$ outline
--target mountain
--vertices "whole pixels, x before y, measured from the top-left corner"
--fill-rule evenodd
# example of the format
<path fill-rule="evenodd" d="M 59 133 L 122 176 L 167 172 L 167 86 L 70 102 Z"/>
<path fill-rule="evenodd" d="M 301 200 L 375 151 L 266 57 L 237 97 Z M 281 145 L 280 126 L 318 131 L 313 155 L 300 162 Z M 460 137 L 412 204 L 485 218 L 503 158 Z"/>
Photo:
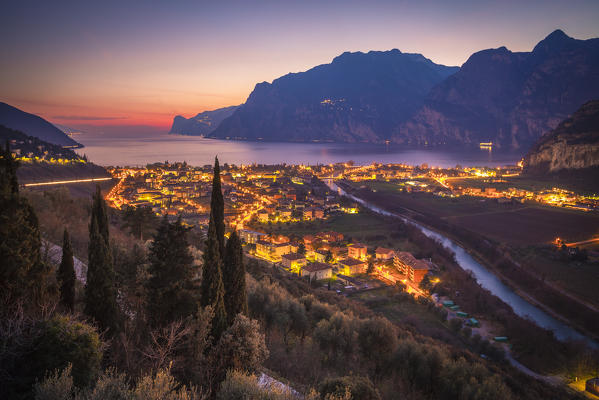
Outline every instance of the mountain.
<path fill-rule="evenodd" d="M 174 118 L 170 133 L 171 134 L 178 134 L 198 136 L 206 136 L 212 132 L 224 119 L 232 115 L 233 113 L 239 106 L 231 106 L 210 111 L 207 111 L 200 113 L 193 117 L 188 119 L 179 115 Z"/>
<path fill-rule="evenodd" d="M 542 136 L 525 157 L 523 163 L 523 172 L 527 174 L 540 175 L 553 174 L 565 170 L 576 170 L 595 169 L 599 168 L 599 100 L 593 100 L 585 104 L 569 118 L 560 123 L 554 130 Z"/>
<path fill-rule="evenodd" d="M 36 115 L 28 113 L 9 105 L 5 103 L 0 102 L 0 124 L 8 128 L 23 132 L 29 136 L 35 137 L 47 142 L 63 146 L 84 147 L 72 139 L 54 125 L 42 118 Z"/>
<path fill-rule="evenodd" d="M 587 101 L 599 97 L 599 39 L 579 40 L 570 37 L 560 30 L 556 30 L 535 46 L 531 52 L 512 52 L 504 47 L 480 51 L 472 55 L 459 71 L 432 89 L 420 110 L 408 121 L 395 130 L 392 141 L 399 143 L 428 144 L 474 144 L 490 141 L 500 147 L 522 148 L 532 144 L 544 133 L 556 127 L 558 123 L 572 113 Z"/>
<path fill-rule="evenodd" d="M 381 142 L 390 137 L 393 129 L 408 118 L 419 108 L 429 92 L 434 86 L 456 72 L 459 68 L 438 65 L 419 54 L 407 54 L 396 49 L 389 51 L 380 51 L 345 53 L 337 57 L 329 64 L 320 65 L 305 72 L 288 74 L 269 83 L 265 82 L 257 84 L 245 103 L 219 125 L 210 136 L 218 138 L 257 139 L 280 141 L 301 141 Z"/>

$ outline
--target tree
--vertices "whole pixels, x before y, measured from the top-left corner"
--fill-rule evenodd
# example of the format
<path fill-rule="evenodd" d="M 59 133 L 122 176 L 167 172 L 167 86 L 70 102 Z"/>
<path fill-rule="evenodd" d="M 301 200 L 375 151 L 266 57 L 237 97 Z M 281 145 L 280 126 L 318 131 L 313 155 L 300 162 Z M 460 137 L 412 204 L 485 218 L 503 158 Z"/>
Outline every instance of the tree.
<path fill-rule="evenodd" d="M 108 329 L 111 336 L 119 330 L 119 320 L 120 314 L 116 298 L 115 275 L 112 257 L 109 245 L 107 212 L 105 202 L 101 194 L 99 186 L 97 186 L 96 193 L 93 198 L 91 221 L 89 228 L 90 241 L 88 247 L 88 266 L 85 296 L 85 313 L 97 322 L 101 329 Z"/>
<path fill-rule="evenodd" d="M 188 229 L 184 227 L 180 217 L 176 222 L 171 224 L 165 215 L 157 231 L 150 249 L 149 259 L 150 263 L 149 270 L 150 278 L 147 285 L 148 291 L 147 303 L 149 320 L 153 326 L 164 326 L 176 320 L 185 318 L 193 314 L 197 308 L 197 301 L 196 288 L 194 284 L 195 272 L 193 264 L 193 257 L 190 251 L 186 236 Z"/>
<path fill-rule="evenodd" d="M 18 346 L 10 348 L 10 353 L 15 355 L 16 359 L 11 360 L 3 359 L 3 374 L 0 386 L 0 398 L 28 398 L 34 384 L 55 371 L 65 369 L 72 364 L 72 378 L 74 385 L 80 388 L 87 386 L 95 380 L 100 368 L 102 357 L 102 344 L 97 330 L 92 326 L 69 316 L 57 315 L 50 319 L 30 322 L 30 329 L 23 330 Z"/>
<path fill-rule="evenodd" d="M 333 256 L 331 251 L 329 249 L 326 253 L 325 257 L 325 261 L 326 263 L 330 263 L 333 262 Z"/>
<path fill-rule="evenodd" d="M 40 305 L 47 301 L 51 282 L 51 268 L 41 261 L 41 241 L 37 216 L 27 200 L 19 195 L 16 171 L 18 167 L 18 163 L 11 154 L 9 146 L 7 141 L 5 149 L 0 146 L 0 294 L 3 304 L 0 308 L 3 312 L 8 312 L 16 306 L 23 305 L 27 311 L 39 309 Z"/>
<path fill-rule="evenodd" d="M 243 251 L 240 239 L 235 230 L 231 235 L 227 242 L 223 266 L 223 280 L 225 295 L 224 300 L 229 326 L 233 321 L 237 314 L 241 313 L 247 316 L 248 312 L 245 273 L 245 267 L 243 259 Z"/>
<path fill-rule="evenodd" d="M 123 214 L 123 218 L 125 222 L 124 226 L 128 228 L 131 234 L 143 241 L 144 233 L 146 233 L 153 230 L 157 222 L 157 218 L 156 215 L 149 206 L 135 207 L 128 206 Z"/>
<path fill-rule="evenodd" d="M 374 273 L 374 262 L 372 257 L 370 257 L 368 261 L 368 264 L 366 272 L 369 276 L 370 275 Z"/>
<path fill-rule="evenodd" d="M 225 231 L 224 216 L 224 201 L 221 186 L 220 170 L 218 158 L 215 157 L 211 198 L 211 208 L 210 215 L 214 222 L 216 236 L 218 243 L 218 247 L 220 258 L 224 257 L 225 252 L 224 235 Z"/>
<path fill-rule="evenodd" d="M 72 312 L 74 310 L 75 300 L 75 292 L 76 276 L 74 267 L 73 252 L 68 232 L 65 227 L 63 236 L 62 257 L 61 263 L 57 271 L 57 279 L 60 285 L 60 303 L 65 309 Z"/>
<path fill-rule="evenodd" d="M 222 263 L 219 251 L 219 245 L 214 220 L 212 212 L 211 214 L 206 245 L 204 254 L 202 278 L 200 292 L 200 303 L 202 307 L 212 306 L 214 314 L 212 325 L 212 336 L 215 341 L 219 339 L 221 335 L 227 327 L 227 318 L 224 303 L 224 286 L 222 276 Z"/>
<path fill-rule="evenodd" d="M 226 372 L 230 370 L 242 370 L 250 372 L 254 372 L 258 370 L 269 354 L 265 341 L 265 336 L 261 331 L 260 326 L 257 321 L 250 319 L 242 314 L 238 314 L 233 323 L 222 335 L 216 346 L 213 348 L 212 357 L 214 363 L 215 373 L 214 383 L 219 384 L 225 379 Z"/>
<path fill-rule="evenodd" d="M 301 255 L 305 255 L 306 251 L 306 248 L 304 243 L 302 242 L 300 242 L 298 248 L 297 253 Z"/>

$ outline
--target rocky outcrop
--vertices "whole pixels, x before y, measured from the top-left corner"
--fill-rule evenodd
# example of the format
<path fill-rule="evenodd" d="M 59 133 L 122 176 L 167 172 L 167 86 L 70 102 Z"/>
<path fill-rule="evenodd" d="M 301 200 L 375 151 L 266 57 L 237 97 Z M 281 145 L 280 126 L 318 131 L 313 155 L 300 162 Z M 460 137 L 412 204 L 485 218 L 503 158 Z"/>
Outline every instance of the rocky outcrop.
<path fill-rule="evenodd" d="M 320 65 L 305 72 L 288 74 L 270 83 L 265 82 L 257 84 L 245 103 L 228 118 L 224 120 L 211 136 L 219 138 L 283 141 L 381 142 L 390 137 L 392 130 L 416 111 L 420 106 L 432 87 L 457 71 L 458 67 L 448 67 L 436 64 L 419 54 L 408 54 L 395 50 L 381 52 L 373 51 L 366 53 L 345 53 L 337 57 L 329 64 Z"/>
<path fill-rule="evenodd" d="M 523 163 L 524 173 L 536 175 L 543 174 L 553 174 L 565 170 L 576 170 L 593 169 L 599 167 L 599 99 L 585 104 L 569 118 L 560 123 L 556 129 L 543 136 L 525 157 Z"/>
<path fill-rule="evenodd" d="M 174 118 L 171 129 L 169 133 L 196 136 L 206 136 L 213 132 L 224 119 L 232 115 L 233 113 L 239 106 L 231 106 L 210 111 L 202 112 L 191 118 L 186 118 L 179 115 Z"/>
<path fill-rule="evenodd" d="M 456 74 L 451 76 L 431 90 L 423 105 L 412 118 L 394 131 L 393 141 L 399 143 L 424 144 L 475 144 L 492 141 L 497 147 L 519 148 L 531 145 L 544 133 L 556 127 L 558 123 L 572 113 L 585 102 L 599 97 L 599 39 L 579 40 L 570 37 L 558 29 L 545 38 L 530 52 L 514 53 L 503 47 L 481 51 L 472 55 Z"/>

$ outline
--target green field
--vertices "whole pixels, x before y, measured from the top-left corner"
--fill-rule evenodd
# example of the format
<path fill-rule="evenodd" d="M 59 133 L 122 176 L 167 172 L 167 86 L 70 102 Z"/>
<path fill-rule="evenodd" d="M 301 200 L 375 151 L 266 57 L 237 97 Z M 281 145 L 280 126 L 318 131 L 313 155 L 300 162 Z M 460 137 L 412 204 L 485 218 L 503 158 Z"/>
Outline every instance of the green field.
<path fill-rule="evenodd" d="M 377 183 L 373 181 L 365 185 L 370 188 L 377 188 L 377 194 L 388 195 L 389 203 L 396 207 L 413 214 L 421 214 L 438 217 L 500 242 L 519 244 L 531 244 L 548 243 L 559 237 L 567 241 L 575 241 L 588 239 L 599 234 L 599 215 L 563 208 L 546 206 L 534 203 L 516 204 L 500 204 L 493 199 L 464 196 L 454 198 L 437 196 L 430 193 L 408 193 L 399 191 L 397 185 L 386 182 Z"/>
<path fill-rule="evenodd" d="M 599 292 L 597 289 L 599 286 L 599 265 L 591 262 L 581 262 L 565 261 L 559 258 L 556 249 L 546 247 L 542 248 L 535 246 L 528 246 L 526 247 L 516 247 L 511 249 L 513 255 L 520 263 L 533 270 L 538 276 L 543 278 L 547 282 L 568 292 L 583 300 L 593 304 L 599 307 Z"/>
<path fill-rule="evenodd" d="M 413 301 L 399 301 L 391 297 L 396 289 L 390 288 L 382 288 L 373 290 L 359 292 L 349 296 L 353 299 L 363 302 L 366 306 L 374 311 L 382 314 L 388 319 L 395 324 L 412 326 L 420 333 L 434 337 L 441 338 L 445 341 L 458 345 L 463 345 L 440 319 L 436 314 L 423 305 Z"/>

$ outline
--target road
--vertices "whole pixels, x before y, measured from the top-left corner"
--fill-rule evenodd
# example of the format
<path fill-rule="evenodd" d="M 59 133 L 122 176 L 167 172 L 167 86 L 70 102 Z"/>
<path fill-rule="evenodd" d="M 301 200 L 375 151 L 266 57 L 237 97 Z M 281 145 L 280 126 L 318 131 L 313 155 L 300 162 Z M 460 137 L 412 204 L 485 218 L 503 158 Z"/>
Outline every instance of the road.
<path fill-rule="evenodd" d="M 23 187 L 33 187 L 39 186 L 58 185 L 65 184 L 82 183 L 97 182 L 101 181 L 105 181 L 113 179 L 112 177 L 104 177 L 100 178 L 91 178 L 81 179 L 69 180 L 57 181 L 41 182 L 24 184 Z"/>

